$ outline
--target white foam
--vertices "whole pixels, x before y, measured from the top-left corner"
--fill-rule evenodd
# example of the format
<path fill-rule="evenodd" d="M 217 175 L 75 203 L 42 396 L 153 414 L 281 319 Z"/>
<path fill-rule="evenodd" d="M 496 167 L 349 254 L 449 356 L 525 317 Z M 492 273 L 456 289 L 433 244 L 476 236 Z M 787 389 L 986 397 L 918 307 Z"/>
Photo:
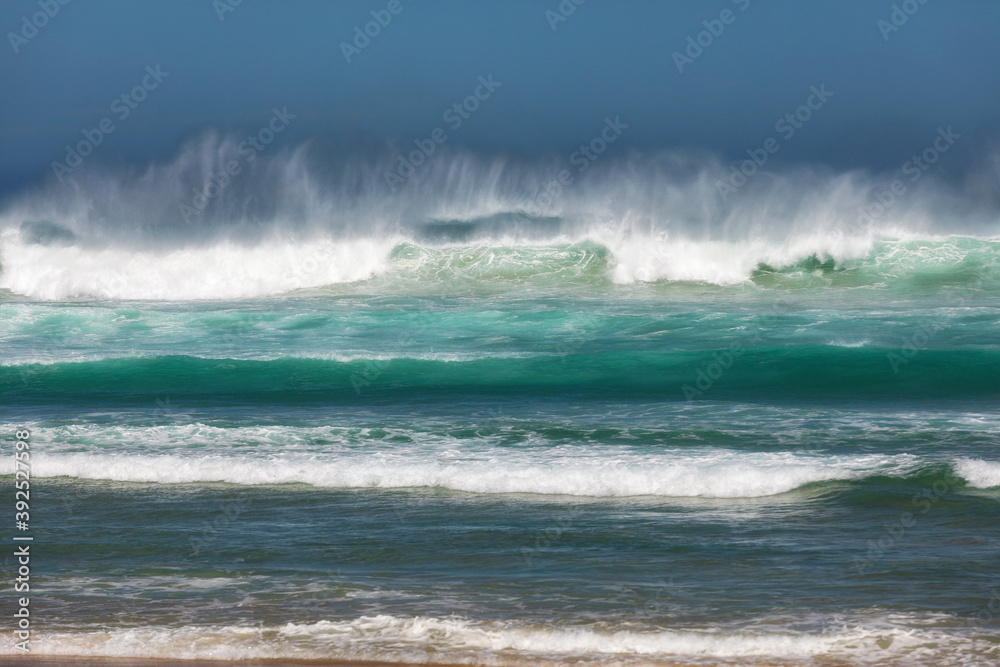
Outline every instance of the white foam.
<path fill-rule="evenodd" d="M 510 351 L 464 352 L 433 352 L 419 351 L 400 344 L 401 350 L 386 352 L 368 352 L 297 351 L 293 353 L 249 351 L 237 350 L 223 354 L 186 354 L 190 358 L 218 361 L 269 361 L 289 359 L 302 359 L 348 363 L 358 361 L 374 362 L 407 359 L 411 360 L 457 362 L 490 359 L 524 359 L 559 356 L 556 350 L 538 353 Z M 0 361 L 0 367 L 12 367 L 34 365 L 45 366 L 68 363 L 83 363 L 104 361 L 116 359 L 154 359 L 171 354 L 169 349 L 139 352 L 133 350 L 103 353 L 78 353 L 73 351 L 60 355 L 56 351 L 43 355 L 32 354 L 12 355 Z"/>
<path fill-rule="evenodd" d="M 989 488 L 1000 487 L 1000 462 L 996 462 L 972 459 L 966 459 L 955 462 L 956 472 L 967 481 L 969 485 L 978 488 Z"/>
<path fill-rule="evenodd" d="M 692 240 L 670 236 L 666 233 L 622 236 L 599 232 L 592 236 L 611 250 L 616 261 L 611 276 L 615 283 L 650 282 L 661 280 L 705 282 L 720 285 L 732 285 L 746 282 L 761 263 L 777 268 L 785 267 L 812 256 L 833 258 L 838 261 L 864 258 L 873 248 L 873 240 L 871 236 L 834 237 L 823 231 L 793 236 L 781 240 L 769 239 L 764 237 L 733 240 Z"/>
<path fill-rule="evenodd" d="M 851 340 L 841 339 L 836 339 L 828 341 L 827 344 L 834 347 L 857 348 L 863 347 L 871 343 L 871 339 L 864 336 L 863 338 Z"/>
<path fill-rule="evenodd" d="M 558 665 L 579 663 L 602 664 L 655 659 L 768 661 L 821 659 L 884 664 L 901 657 L 911 664 L 949 664 L 988 665 L 990 643 L 929 628 L 881 623 L 817 632 L 724 630 L 717 628 L 679 630 L 651 627 L 592 625 L 556 626 L 515 621 L 478 622 L 459 617 L 403 617 L 376 615 L 341 621 L 322 621 L 307 624 L 291 623 L 280 626 L 149 627 L 69 632 L 40 632 L 31 644 L 34 654 L 190 659 L 326 659 L 510 665 L 539 664 L 540 659 Z M 0 653 L 13 654 L 13 638 L 0 639 Z"/>
<path fill-rule="evenodd" d="M 343 241 L 321 239 L 305 242 L 276 241 L 246 247 L 229 242 L 160 252 L 137 251 L 119 247 L 91 249 L 73 245 L 47 246 L 22 242 L 19 233 L 8 230 L 0 239 L 0 288 L 41 300 L 60 300 L 74 297 L 173 300 L 244 298 L 278 294 L 300 289 L 367 279 L 386 268 L 388 254 L 395 243 L 394 239 Z"/>
<path fill-rule="evenodd" d="M 253 454 L 232 451 L 198 456 L 173 453 L 128 454 L 39 452 L 34 456 L 32 472 L 35 477 L 68 477 L 136 482 L 175 483 L 220 482 L 245 485 L 301 483 L 318 487 L 397 489 L 434 487 L 481 494 L 519 493 L 595 497 L 629 497 L 640 496 L 730 498 L 774 496 L 813 482 L 854 479 L 873 474 L 903 474 L 914 466 L 913 456 L 814 456 L 792 453 L 747 453 L 724 450 L 646 454 L 596 448 L 544 447 L 502 452 L 487 446 L 466 446 L 459 453 L 450 445 L 371 452 L 366 448 L 335 447 L 290 453 L 280 441 L 264 441 L 269 447 L 256 448 Z M 0 460 L 0 472 L 12 473 L 12 462 Z M 193 441 L 212 441 L 211 433 L 198 432 Z M 147 441 L 155 448 L 158 444 L 151 438 Z"/>
<path fill-rule="evenodd" d="M 0 288 L 41 300 L 59 300 L 77 297 L 147 300 L 228 299 L 259 297 L 370 279 L 380 274 L 390 277 L 381 289 L 423 289 L 450 285 L 537 282 L 564 284 L 602 273 L 614 283 L 689 281 L 731 286 L 749 281 L 760 264 L 784 269 L 810 257 L 833 260 L 840 266 L 863 259 L 892 266 L 893 272 L 909 271 L 940 249 L 942 255 L 929 265 L 958 266 L 964 257 L 939 244 L 903 252 L 905 243 L 866 236 L 834 236 L 824 231 L 790 232 L 780 239 L 748 233 L 747 238 L 693 239 L 663 232 L 623 233 L 618 228 L 597 226 L 541 243 L 505 238 L 471 244 L 418 245 L 395 234 L 339 240 L 331 237 L 294 241 L 271 238 L 249 245 L 219 242 L 157 252 L 112 246 L 101 249 L 72 245 L 45 245 L 24 242 L 20 232 L 8 229 L 0 237 Z"/>

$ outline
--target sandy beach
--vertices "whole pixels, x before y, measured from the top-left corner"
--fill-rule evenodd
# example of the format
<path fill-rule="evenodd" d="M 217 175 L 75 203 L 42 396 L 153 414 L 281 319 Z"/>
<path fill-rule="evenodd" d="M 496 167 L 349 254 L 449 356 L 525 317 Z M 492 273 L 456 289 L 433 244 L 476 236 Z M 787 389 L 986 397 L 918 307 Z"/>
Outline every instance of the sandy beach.
<path fill-rule="evenodd" d="M 95 667 L 398 667 L 403 664 L 409 667 L 431 667 L 420 663 L 402 663 L 365 661 L 281 660 L 238 660 L 234 661 L 97 657 L 76 656 L 3 656 L 0 660 L 0 665 L 12 664 L 22 664 L 34 667 L 67 667 L 72 666 Z M 713 667 L 707 663 L 668 663 L 656 661 L 655 664 L 665 667 Z M 774 663 L 754 663 L 742 663 L 759 667 L 779 667 Z M 850 667 L 849 663 L 828 663 L 825 667 Z M 457 665 L 448 665 L 435 663 L 432 667 L 460 667 Z M 784 661 L 780 667 L 799 667 Z M 731 667 L 734 663 L 718 663 Z"/>

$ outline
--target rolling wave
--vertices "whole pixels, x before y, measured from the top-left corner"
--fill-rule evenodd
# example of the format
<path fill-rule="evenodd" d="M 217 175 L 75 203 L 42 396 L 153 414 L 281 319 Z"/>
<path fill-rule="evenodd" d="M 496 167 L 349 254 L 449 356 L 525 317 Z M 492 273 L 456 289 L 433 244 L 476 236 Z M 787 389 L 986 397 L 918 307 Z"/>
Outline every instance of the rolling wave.
<path fill-rule="evenodd" d="M 81 403 L 115 400 L 125 405 L 168 396 L 187 401 L 226 399 L 280 405 L 321 401 L 345 402 L 477 396 L 545 396 L 556 390 L 579 398 L 642 397 L 676 401 L 702 399 L 761 401 L 765 399 L 808 400 L 822 398 L 834 400 L 959 398 L 994 399 L 1000 392 L 1000 351 L 993 349 L 919 349 L 919 363 L 892 363 L 899 350 L 863 346 L 800 345 L 749 348 L 737 358 L 726 351 L 673 350 L 576 352 L 539 357 L 491 357 L 460 361 L 407 358 L 403 350 L 390 360 L 339 361 L 301 358 L 255 361 L 174 356 L 141 357 L 0 367 L 0 397 L 12 404 L 40 401 Z"/>
<path fill-rule="evenodd" d="M 722 453 L 702 456 L 627 456 L 608 461 L 581 455 L 563 457 L 560 462 L 549 452 L 523 456 L 471 455 L 464 460 L 437 461 L 420 456 L 388 455 L 239 457 L 214 455 L 38 454 L 33 461 L 34 477 L 66 477 L 133 482 L 179 483 L 223 482 L 244 485 L 304 484 L 333 489 L 400 489 L 437 488 L 470 493 L 560 495 L 602 498 L 642 496 L 724 498 L 764 497 L 782 494 L 815 482 L 856 479 L 879 472 L 885 474 L 905 468 L 910 460 L 907 456 L 815 457 L 788 455 L 754 455 Z"/>
<path fill-rule="evenodd" d="M 281 429 L 253 429 L 236 433 L 198 425 L 179 429 L 147 428 L 120 433 L 66 435 L 60 430 L 44 429 L 34 434 L 42 448 L 32 457 L 32 476 L 43 478 L 66 478 L 166 484 L 226 483 L 244 485 L 302 484 L 331 489 L 404 489 L 435 488 L 469 493 L 560 495 L 600 498 L 645 496 L 662 497 L 742 498 L 774 496 L 819 483 L 846 482 L 892 484 L 891 480 L 929 487 L 941 482 L 985 489 L 1000 486 L 1000 463 L 974 459 L 958 459 L 945 463 L 908 454 L 841 454 L 783 451 L 764 452 L 701 446 L 625 446 L 531 438 L 517 447 L 498 445 L 487 431 L 462 439 L 430 433 L 384 440 L 324 433 L 288 435 Z M 122 440 L 142 443 L 143 453 L 117 452 Z M 13 461 L 0 463 L 0 474 L 13 474 Z"/>

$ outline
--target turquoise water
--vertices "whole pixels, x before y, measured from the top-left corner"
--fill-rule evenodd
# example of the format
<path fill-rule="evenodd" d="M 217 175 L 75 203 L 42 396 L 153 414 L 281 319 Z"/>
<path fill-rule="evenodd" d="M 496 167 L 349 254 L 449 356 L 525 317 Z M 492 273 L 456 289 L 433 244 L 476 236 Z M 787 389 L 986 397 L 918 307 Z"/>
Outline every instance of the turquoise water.
<path fill-rule="evenodd" d="M 721 248 L 688 250 L 691 267 L 673 259 L 642 257 L 593 241 L 528 244 L 392 242 L 336 263 L 325 245 L 294 256 L 227 247 L 181 257 L 151 253 L 138 264 L 99 261 L 83 247 L 25 242 L 0 257 L 0 407 L 8 446 L 17 426 L 32 429 L 33 613 L 39 620 L 35 652 L 105 655 L 326 658 L 455 663 L 838 664 L 993 665 L 1000 659 L 1000 334 L 1000 242 L 987 238 L 876 239 L 861 252 L 739 258 L 716 266 L 707 259 Z M 257 257 L 272 273 L 225 268 Z M 6 455 L 0 468 L 10 485 L 14 460 Z"/>

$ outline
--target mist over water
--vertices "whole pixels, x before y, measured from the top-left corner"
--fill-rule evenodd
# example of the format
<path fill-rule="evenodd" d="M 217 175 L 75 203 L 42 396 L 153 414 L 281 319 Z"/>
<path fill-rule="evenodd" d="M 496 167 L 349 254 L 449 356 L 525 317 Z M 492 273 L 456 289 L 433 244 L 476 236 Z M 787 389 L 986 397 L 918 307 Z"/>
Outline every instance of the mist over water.
<path fill-rule="evenodd" d="M 417 164 L 390 144 L 337 150 L 319 140 L 249 156 L 236 137 L 212 131 L 186 143 L 173 160 L 117 169 L 95 166 L 50 181 L 8 202 L 0 215 L 0 287 L 35 298 L 110 297 L 147 299 L 252 297 L 365 280 L 394 271 L 421 280 L 419 265 L 453 266 L 465 275 L 503 263 L 516 273 L 559 273 L 562 262 L 588 267 L 592 279 L 619 282 L 693 281 L 724 285 L 748 282 L 758 270 L 782 270 L 809 261 L 839 269 L 857 262 L 887 262 L 879 242 L 939 242 L 950 237 L 995 238 L 1000 229 L 992 192 L 982 185 L 992 177 L 987 166 L 971 172 L 960 182 L 944 182 L 932 173 L 906 176 L 912 167 L 887 173 L 839 172 L 813 164 L 759 171 L 751 161 L 728 164 L 706 152 L 608 153 L 591 162 L 552 158 L 532 161 L 439 148 Z M 950 259 L 931 248 L 926 259 L 937 264 Z M 964 262 L 967 249 L 949 258 Z"/>

